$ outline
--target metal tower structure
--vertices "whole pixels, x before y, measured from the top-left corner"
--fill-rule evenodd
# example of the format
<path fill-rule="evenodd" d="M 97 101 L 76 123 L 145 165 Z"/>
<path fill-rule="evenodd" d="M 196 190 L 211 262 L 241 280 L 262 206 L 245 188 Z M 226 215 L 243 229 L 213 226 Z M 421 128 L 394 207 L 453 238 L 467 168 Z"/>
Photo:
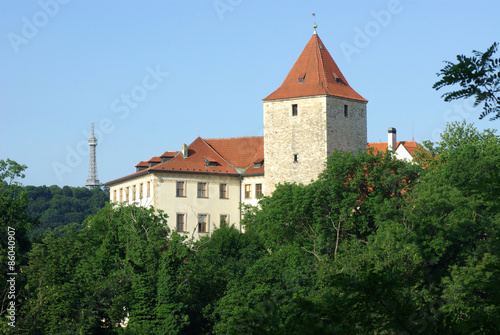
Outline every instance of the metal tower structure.
<path fill-rule="evenodd" d="M 95 138 L 94 133 L 94 122 L 92 122 L 92 132 L 91 137 L 90 137 L 88 142 L 90 149 L 90 160 L 88 177 L 85 186 L 91 189 L 102 186 L 101 185 L 97 175 L 96 154 L 97 139 Z"/>

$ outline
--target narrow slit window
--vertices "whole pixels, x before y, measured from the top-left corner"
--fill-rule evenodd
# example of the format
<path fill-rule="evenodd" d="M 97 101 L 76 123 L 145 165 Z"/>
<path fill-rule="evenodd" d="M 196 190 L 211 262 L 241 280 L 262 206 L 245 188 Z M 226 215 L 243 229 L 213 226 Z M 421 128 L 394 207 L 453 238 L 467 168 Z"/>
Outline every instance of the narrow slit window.
<path fill-rule="evenodd" d="M 293 161 L 294 163 L 298 163 L 298 154 L 294 154 L 293 157 Z"/>
<path fill-rule="evenodd" d="M 292 104 L 292 116 L 297 116 L 298 114 L 298 105 L 296 104 Z"/>
<path fill-rule="evenodd" d="M 348 115 L 348 105 L 344 105 L 344 115 L 347 119 Z"/>

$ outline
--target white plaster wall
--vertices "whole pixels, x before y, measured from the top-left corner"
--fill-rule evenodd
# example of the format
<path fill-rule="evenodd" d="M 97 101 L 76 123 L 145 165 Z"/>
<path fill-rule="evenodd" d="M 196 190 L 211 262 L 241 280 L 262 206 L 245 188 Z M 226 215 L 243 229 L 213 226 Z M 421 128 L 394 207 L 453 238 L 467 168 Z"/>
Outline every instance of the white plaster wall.
<path fill-rule="evenodd" d="M 155 198 L 155 208 L 163 210 L 169 217 L 168 221 L 168 225 L 171 229 L 176 230 L 176 222 L 177 214 L 186 214 L 186 234 L 195 238 L 206 234 L 198 232 L 198 214 L 208 214 L 208 233 L 211 233 L 216 228 L 220 226 L 220 215 L 229 215 L 229 223 L 239 229 L 240 225 L 240 213 L 239 209 L 240 197 L 240 184 L 239 177 L 203 175 L 193 174 L 165 174 L 158 177 L 155 185 L 156 189 Z M 208 198 L 198 198 L 198 182 L 203 182 L 207 183 Z M 176 181 L 185 181 L 185 197 L 176 197 Z M 219 186 L 222 183 L 227 184 L 228 190 L 228 199 L 220 199 Z"/>
<path fill-rule="evenodd" d="M 242 179 L 241 196 L 241 202 L 244 204 L 252 205 L 253 206 L 257 206 L 259 200 L 256 195 L 256 186 L 257 184 L 261 184 L 263 188 L 263 193 L 265 196 L 264 180 L 264 176 L 247 176 L 249 177 L 245 177 Z M 250 185 L 251 189 L 251 197 L 247 199 L 245 197 L 245 185 Z"/>

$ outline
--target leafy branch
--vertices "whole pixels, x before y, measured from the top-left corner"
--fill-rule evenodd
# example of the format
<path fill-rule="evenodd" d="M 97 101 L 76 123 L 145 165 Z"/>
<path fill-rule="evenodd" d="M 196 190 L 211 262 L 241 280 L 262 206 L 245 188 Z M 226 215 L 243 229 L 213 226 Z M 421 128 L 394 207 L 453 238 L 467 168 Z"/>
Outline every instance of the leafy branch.
<path fill-rule="evenodd" d="M 446 102 L 459 99 L 475 97 L 474 107 L 484 103 L 483 111 L 478 118 L 482 119 L 489 114 L 493 115 L 489 120 L 495 120 L 500 118 L 500 58 L 492 58 L 498 48 L 498 44 L 496 41 L 485 53 L 474 50 L 472 58 L 464 55 L 458 55 L 456 64 L 445 60 L 446 65 L 437 75 L 442 78 L 432 86 L 434 89 L 438 90 L 444 87 L 457 84 L 461 86 L 461 89 L 445 93 L 442 96 Z"/>

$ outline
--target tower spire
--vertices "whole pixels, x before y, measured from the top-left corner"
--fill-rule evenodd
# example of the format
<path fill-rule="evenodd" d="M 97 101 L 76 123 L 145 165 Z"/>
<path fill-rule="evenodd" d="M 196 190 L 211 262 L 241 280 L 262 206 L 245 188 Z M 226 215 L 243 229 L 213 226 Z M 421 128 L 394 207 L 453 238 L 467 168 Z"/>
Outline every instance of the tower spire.
<path fill-rule="evenodd" d="M 91 137 L 90 137 L 88 142 L 90 149 L 90 160 L 88 177 L 85 186 L 91 189 L 102 186 L 101 185 L 97 175 L 96 154 L 97 139 L 95 138 L 94 133 L 94 122 L 92 122 L 92 128 Z"/>
<path fill-rule="evenodd" d="M 312 13 L 312 14 L 314 18 L 314 22 L 313 26 L 314 30 L 313 34 L 316 35 L 317 35 L 317 31 L 316 30 L 317 26 L 316 22 L 315 13 Z"/>

